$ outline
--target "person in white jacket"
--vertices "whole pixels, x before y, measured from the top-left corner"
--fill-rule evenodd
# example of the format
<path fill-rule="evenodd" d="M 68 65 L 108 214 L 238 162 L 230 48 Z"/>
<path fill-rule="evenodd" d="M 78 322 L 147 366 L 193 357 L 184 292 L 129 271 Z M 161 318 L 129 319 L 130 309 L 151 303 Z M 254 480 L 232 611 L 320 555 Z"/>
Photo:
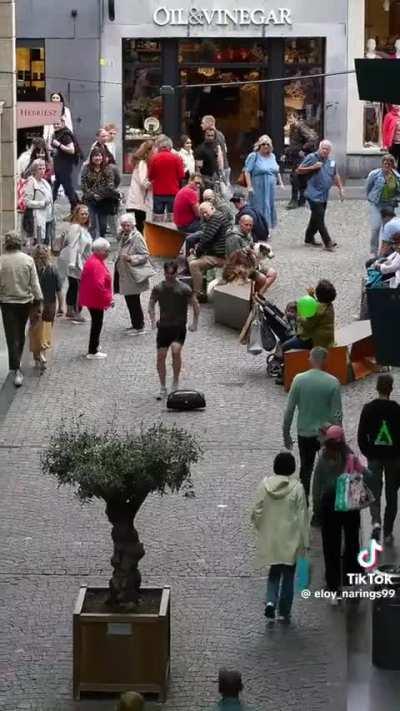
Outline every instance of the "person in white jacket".
<path fill-rule="evenodd" d="M 27 209 L 31 209 L 33 216 L 33 233 L 26 236 L 32 237 L 34 244 L 42 244 L 51 245 L 54 233 L 54 207 L 51 186 L 44 177 L 46 173 L 46 165 L 45 161 L 41 159 L 36 159 L 31 165 L 31 175 L 25 186 L 25 200 Z"/>
<path fill-rule="evenodd" d="M 134 212 L 138 231 L 143 235 L 144 224 L 147 213 L 152 211 L 152 187 L 148 177 L 148 163 L 154 151 L 154 143 L 150 139 L 141 144 L 133 156 L 134 164 L 131 180 L 126 199 L 126 208 L 127 212 Z"/>
<path fill-rule="evenodd" d="M 73 134 L 73 126 L 71 112 L 69 108 L 65 105 L 65 101 L 63 96 L 61 92 L 53 92 L 50 96 L 50 101 L 56 103 L 62 103 L 62 110 L 61 117 L 65 123 L 65 127 L 69 129 Z M 49 125 L 45 125 L 43 131 L 43 136 L 49 151 L 52 147 L 52 142 L 54 137 L 54 133 L 55 129 L 53 124 Z"/>
<path fill-rule="evenodd" d="M 263 478 L 257 492 L 256 501 L 252 514 L 252 522 L 258 532 L 258 542 L 257 549 L 259 563 L 270 566 L 267 587 L 265 614 L 266 619 L 274 620 L 278 610 L 278 620 L 289 622 L 294 592 L 294 580 L 297 559 L 304 555 L 309 546 L 309 521 L 305 493 L 302 485 L 298 478 L 292 477 L 296 469 L 296 461 L 290 452 L 282 452 L 276 456 L 273 466 L 275 475 Z"/>
<path fill-rule="evenodd" d="M 196 172 L 195 161 L 194 153 L 192 147 L 192 141 L 188 135 L 182 135 L 180 141 L 180 149 L 177 154 L 182 158 L 184 166 L 185 174 L 185 178 L 187 182 Z"/>

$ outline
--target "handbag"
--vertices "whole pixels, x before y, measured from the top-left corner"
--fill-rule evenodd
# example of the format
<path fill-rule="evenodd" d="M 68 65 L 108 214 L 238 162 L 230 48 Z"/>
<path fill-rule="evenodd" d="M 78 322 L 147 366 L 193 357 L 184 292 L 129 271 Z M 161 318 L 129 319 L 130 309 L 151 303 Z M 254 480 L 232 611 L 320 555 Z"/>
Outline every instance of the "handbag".
<path fill-rule="evenodd" d="M 198 409 L 203 409 L 206 407 L 206 403 L 204 394 L 198 391 L 192 390 L 177 390 L 170 393 L 167 399 L 167 408 L 171 410 L 180 411 L 188 411 Z"/>
<path fill-rule="evenodd" d="M 304 590 L 310 588 L 311 578 L 311 564 L 309 559 L 305 557 L 299 557 L 296 564 L 295 579 L 295 588 L 296 592 L 300 593 Z"/>
<path fill-rule="evenodd" d="M 246 188 L 247 186 L 247 184 L 244 170 L 242 170 L 239 175 L 236 182 L 239 186 Z"/>
<path fill-rule="evenodd" d="M 335 503 L 335 511 L 344 512 L 359 510 L 369 507 L 375 500 L 375 498 L 369 487 L 365 484 L 363 472 L 358 469 L 354 465 L 356 460 L 351 453 L 347 459 L 346 466 L 347 471 L 342 474 L 338 477 L 336 482 Z"/>
<path fill-rule="evenodd" d="M 255 315 L 250 326 L 249 339 L 247 347 L 247 352 L 251 354 L 256 356 L 261 354 L 263 350 L 261 327 L 260 307 L 257 305 Z"/>
<path fill-rule="evenodd" d="M 132 265 L 128 263 L 128 267 L 131 274 L 134 280 L 139 284 L 140 284 L 152 277 L 157 273 L 149 259 L 147 262 L 141 265 Z"/>

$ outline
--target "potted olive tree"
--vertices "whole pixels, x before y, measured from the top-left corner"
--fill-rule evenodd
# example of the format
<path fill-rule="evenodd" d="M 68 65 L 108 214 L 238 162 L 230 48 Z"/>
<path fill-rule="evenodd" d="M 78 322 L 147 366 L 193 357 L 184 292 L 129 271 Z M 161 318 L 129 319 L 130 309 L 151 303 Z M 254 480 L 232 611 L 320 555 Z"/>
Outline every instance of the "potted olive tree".
<path fill-rule="evenodd" d="M 113 572 L 108 588 L 81 588 L 75 608 L 73 622 L 73 662 L 74 696 L 79 699 L 81 691 L 103 691 L 116 692 L 127 690 L 157 693 L 165 700 L 170 664 L 170 588 L 143 587 L 138 565 L 145 552 L 135 526 L 135 517 L 148 495 L 153 492 L 161 494 L 180 491 L 187 496 L 193 496 L 191 465 L 199 461 L 202 449 L 194 436 L 175 426 L 156 424 L 146 429 L 142 427 L 138 432 L 119 434 L 113 428 L 100 435 L 77 418 L 70 422 L 63 421 L 42 456 L 42 468 L 45 473 L 55 477 L 60 485 L 71 485 L 82 504 L 100 498 L 105 502 L 105 510 L 112 527 L 113 554 L 111 560 Z"/>

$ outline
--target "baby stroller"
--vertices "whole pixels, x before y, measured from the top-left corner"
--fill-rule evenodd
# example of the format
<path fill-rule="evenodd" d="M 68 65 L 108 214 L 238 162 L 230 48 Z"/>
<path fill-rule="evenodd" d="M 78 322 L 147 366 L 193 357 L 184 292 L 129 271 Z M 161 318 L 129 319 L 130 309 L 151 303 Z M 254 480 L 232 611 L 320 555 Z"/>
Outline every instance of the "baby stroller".
<path fill-rule="evenodd" d="M 265 301 L 261 307 L 263 315 L 261 326 L 261 339 L 264 350 L 268 352 L 266 363 L 267 365 L 267 377 L 277 378 L 282 373 L 282 355 L 277 352 L 277 346 L 282 344 L 295 335 L 296 329 L 296 318 L 288 316 L 293 309 L 293 305 L 289 303 L 286 308 L 286 312 L 282 312 L 276 305 L 269 301 Z"/>

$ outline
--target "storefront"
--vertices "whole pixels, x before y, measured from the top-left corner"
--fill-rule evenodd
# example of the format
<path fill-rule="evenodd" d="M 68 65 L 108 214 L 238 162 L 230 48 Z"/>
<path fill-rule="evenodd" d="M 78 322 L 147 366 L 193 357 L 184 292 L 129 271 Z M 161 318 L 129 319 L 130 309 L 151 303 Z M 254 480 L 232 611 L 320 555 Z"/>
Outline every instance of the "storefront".
<path fill-rule="evenodd" d="M 226 134 L 233 168 L 237 174 L 257 135 L 267 132 L 272 136 L 277 154 L 281 155 L 288 140 L 288 119 L 292 113 L 302 118 L 322 136 L 327 134 L 335 144 L 338 161 L 344 163 L 346 150 L 347 82 L 345 77 L 312 78 L 320 73 L 347 70 L 347 0 L 338 0 L 334 3 L 322 3 L 318 0 L 292 0 L 283 7 L 267 6 L 252 0 L 243 7 L 228 1 L 215 3 L 211 0 L 202 0 L 201 9 L 189 9 L 173 4 L 162 4 L 162 0 L 147 0 L 141 5 L 115 0 L 115 20 L 106 18 L 102 38 L 102 122 L 115 122 L 120 127 L 124 170 L 129 173 L 132 153 L 147 135 L 144 124 L 146 117 L 157 117 L 164 132 L 176 139 L 183 133 L 189 134 L 196 146 L 202 139 L 200 121 L 204 114 L 214 114 L 218 127 Z M 160 88 L 166 85 L 178 88 L 173 95 L 162 95 Z M 287 82 L 258 83 L 264 79 L 274 79 L 287 76 Z"/>

